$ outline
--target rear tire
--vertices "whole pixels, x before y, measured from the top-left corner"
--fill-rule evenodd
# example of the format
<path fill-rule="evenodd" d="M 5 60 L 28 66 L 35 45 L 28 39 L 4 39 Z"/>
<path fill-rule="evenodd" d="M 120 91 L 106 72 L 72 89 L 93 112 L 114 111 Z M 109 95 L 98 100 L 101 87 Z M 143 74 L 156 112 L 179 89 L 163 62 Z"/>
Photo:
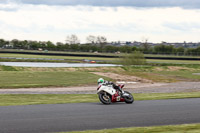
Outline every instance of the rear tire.
<path fill-rule="evenodd" d="M 111 96 L 106 92 L 102 92 L 98 94 L 99 96 L 99 100 L 104 104 L 110 104 L 111 102 Z"/>
<path fill-rule="evenodd" d="M 124 97 L 126 103 L 128 104 L 132 104 L 134 102 L 134 98 L 132 94 L 130 92 L 126 91 L 124 92 L 129 94 L 129 97 Z"/>

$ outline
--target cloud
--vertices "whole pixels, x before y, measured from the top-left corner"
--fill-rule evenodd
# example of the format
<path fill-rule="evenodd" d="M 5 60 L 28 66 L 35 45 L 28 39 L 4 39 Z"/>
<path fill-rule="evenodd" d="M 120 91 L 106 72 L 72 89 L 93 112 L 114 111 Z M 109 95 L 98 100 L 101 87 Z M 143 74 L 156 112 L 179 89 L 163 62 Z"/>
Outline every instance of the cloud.
<path fill-rule="evenodd" d="M 1 1 L 3 2 L 0 2 L 0 10 L 7 11 L 17 11 L 18 9 L 18 5 L 16 3 L 12 3 L 6 4 L 5 1 Z"/>
<path fill-rule="evenodd" d="M 174 23 L 170 22 L 166 22 L 162 25 L 170 29 L 179 31 L 184 32 L 190 32 L 195 30 L 196 31 L 200 29 L 200 24 L 197 22 L 177 22 L 179 23 L 175 22 L 177 23 L 172 22 Z"/>
<path fill-rule="evenodd" d="M 112 7 L 108 7 L 104 6 L 100 7 L 96 6 L 64 6 L 56 5 L 52 6 L 41 4 L 23 4 L 25 3 L 18 4 L 10 2 L 9 4 L 0 4 L 0 7 L 4 8 L 7 5 L 14 5 L 9 7 L 19 9 L 15 12 L 11 12 L 5 11 L 0 10 L 0 30 L 1 28 L 0 37 L 8 40 L 15 39 L 13 38 L 24 40 L 24 39 L 31 40 L 50 40 L 54 42 L 59 41 L 64 42 L 66 36 L 72 34 L 76 34 L 80 39 L 84 43 L 86 36 L 91 35 L 102 35 L 107 37 L 109 41 L 133 41 L 135 40 L 140 41 L 143 36 L 147 37 L 150 41 L 154 42 L 167 41 L 173 42 L 174 41 L 200 41 L 199 39 L 200 29 L 199 25 L 200 21 L 200 10 L 196 9 L 192 10 L 189 10 L 177 7 L 163 8 L 142 8 Z"/>
<path fill-rule="evenodd" d="M 5 2 L 9 3 L 10 2 L 14 2 L 26 4 L 32 4 L 39 5 L 37 4 L 49 5 L 53 5 L 70 6 L 84 5 L 91 6 L 96 6 L 115 7 L 123 6 L 130 7 L 141 7 L 145 8 L 150 7 L 173 7 L 192 8 L 200 8 L 200 0 L 1 0 L 0 4 L 1 3 L 5 3 Z"/>

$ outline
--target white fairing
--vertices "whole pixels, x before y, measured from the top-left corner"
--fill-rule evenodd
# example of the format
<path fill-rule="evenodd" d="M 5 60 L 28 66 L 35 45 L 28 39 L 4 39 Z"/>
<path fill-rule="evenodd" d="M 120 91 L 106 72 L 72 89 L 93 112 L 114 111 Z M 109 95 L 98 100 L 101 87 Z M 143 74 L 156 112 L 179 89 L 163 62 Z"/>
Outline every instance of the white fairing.
<path fill-rule="evenodd" d="M 116 90 L 111 86 L 113 85 L 105 85 L 101 84 L 101 86 L 98 91 L 97 93 L 102 92 L 100 91 L 104 91 L 110 94 L 110 95 L 114 95 L 116 92 Z"/>

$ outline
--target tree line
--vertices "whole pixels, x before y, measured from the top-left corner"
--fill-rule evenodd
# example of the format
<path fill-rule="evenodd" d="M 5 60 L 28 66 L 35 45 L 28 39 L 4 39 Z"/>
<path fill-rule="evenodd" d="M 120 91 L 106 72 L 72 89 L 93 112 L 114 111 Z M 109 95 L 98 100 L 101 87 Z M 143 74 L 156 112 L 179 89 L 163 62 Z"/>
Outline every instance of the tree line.
<path fill-rule="evenodd" d="M 53 42 L 49 41 L 38 41 L 20 40 L 14 39 L 10 41 L 2 39 L 0 39 L 0 48 L 13 49 L 35 50 L 44 50 L 61 51 L 82 52 L 98 52 L 113 53 L 117 52 L 118 53 L 131 53 L 135 51 L 139 51 L 144 53 L 145 54 L 154 54 L 183 55 L 200 55 L 200 47 L 194 48 L 189 48 L 179 47 L 177 48 L 172 45 L 166 45 L 162 44 L 154 46 L 147 45 L 149 44 L 145 42 L 138 46 L 128 46 L 130 45 L 117 46 L 108 44 L 106 38 L 102 36 L 96 36 L 98 37 L 92 36 L 88 36 L 87 39 L 87 43 L 81 45 L 79 40 L 75 35 L 67 36 L 66 43 L 58 42 L 54 44 Z"/>

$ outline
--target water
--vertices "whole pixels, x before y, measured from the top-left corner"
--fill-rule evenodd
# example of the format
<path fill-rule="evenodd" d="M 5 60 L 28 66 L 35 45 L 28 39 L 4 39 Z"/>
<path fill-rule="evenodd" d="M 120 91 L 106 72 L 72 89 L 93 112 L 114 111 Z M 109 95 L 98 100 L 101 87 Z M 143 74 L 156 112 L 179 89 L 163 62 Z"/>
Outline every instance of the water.
<path fill-rule="evenodd" d="M 119 66 L 121 65 L 109 64 L 97 64 L 81 63 L 50 63 L 34 62 L 0 62 L 0 65 L 11 66 L 26 67 L 108 67 L 115 66 Z"/>

